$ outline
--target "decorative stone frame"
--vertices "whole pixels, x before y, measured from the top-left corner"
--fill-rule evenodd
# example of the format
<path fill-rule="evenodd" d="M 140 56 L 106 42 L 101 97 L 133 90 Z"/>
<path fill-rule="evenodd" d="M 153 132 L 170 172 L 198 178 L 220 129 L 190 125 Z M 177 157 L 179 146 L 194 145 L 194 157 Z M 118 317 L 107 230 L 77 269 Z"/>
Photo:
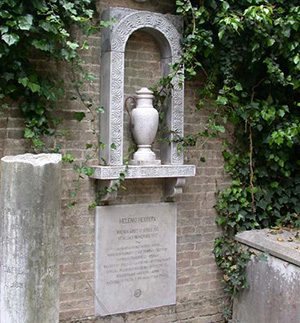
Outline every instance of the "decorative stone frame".
<path fill-rule="evenodd" d="M 110 8 L 103 12 L 103 20 L 109 20 L 113 18 L 117 21 L 109 27 L 102 30 L 101 47 L 101 68 L 100 72 L 101 92 L 100 104 L 104 107 L 105 111 L 100 118 L 100 141 L 105 143 L 105 147 L 99 151 L 100 160 L 105 160 L 107 166 L 100 166 L 94 167 L 95 172 L 93 178 L 105 180 L 113 180 L 123 164 L 123 132 L 124 122 L 123 118 L 124 96 L 124 61 L 126 44 L 130 36 L 137 30 L 142 30 L 152 35 L 158 42 L 161 52 L 162 76 L 167 76 L 170 72 L 169 63 L 174 64 L 179 60 L 182 52 L 180 42 L 182 31 L 182 19 L 177 16 L 120 8 Z M 179 75 L 173 79 L 173 87 L 170 99 L 168 99 L 165 115 L 165 121 L 171 132 L 166 141 L 161 144 L 161 166 L 129 166 L 128 176 L 125 178 L 143 178 L 156 177 L 173 178 L 172 182 L 174 187 L 165 189 L 169 196 L 175 192 L 180 192 L 180 189 L 174 189 L 175 185 L 181 185 L 184 181 L 176 181 L 176 177 L 195 176 L 195 165 L 183 165 L 183 152 L 177 149 L 178 143 L 173 142 L 174 133 L 183 137 L 184 119 L 184 89 L 179 84 Z M 108 172 L 114 176 L 107 176 Z M 148 174 L 143 177 L 143 173 Z M 153 173 L 152 177 L 149 173 Z"/>

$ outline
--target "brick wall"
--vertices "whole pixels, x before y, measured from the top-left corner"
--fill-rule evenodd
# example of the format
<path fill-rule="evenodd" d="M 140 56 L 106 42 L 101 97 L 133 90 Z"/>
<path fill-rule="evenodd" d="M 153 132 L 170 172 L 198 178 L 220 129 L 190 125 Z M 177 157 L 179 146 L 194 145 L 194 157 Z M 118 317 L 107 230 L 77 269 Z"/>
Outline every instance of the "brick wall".
<path fill-rule="evenodd" d="M 221 322 L 220 303 L 223 299 L 219 273 L 212 254 L 214 239 L 219 234 L 215 221 L 216 213 L 214 209 L 216 191 L 222 189 L 228 180 L 223 168 L 221 140 L 215 139 L 208 141 L 203 147 L 200 142 L 197 146 L 186 151 L 186 163 L 197 165 L 197 174 L 195 178 L 188 179 L 182 196 L 177 198 L 178 206 L 177 283 L 177 305 L 97 319 L 93 318 L 94 304 L 93 286 L 94 274 L 94 211 L 89 211 L 87 206 L 93 202 L 96 181 L 87 179 L 81 181 L 81 187 L 76 206 L 72 209 L 67 206 L 72 200 L 70 196 L 74 186 L 73 181 L 77 177 L 71 165 L 63 165 L 61 248 L 60 268 L 61 278 L 61 302 L 60 315 L 63 322 L 179 322 Z M 160 74 L 160 52 L 155 40 L 142 32 L 137 32 L 129 39 L 126 49 L 125 93 L 131 95 L 140 87 L 154 85 Z M 86 153 L 86 142 L 95 142 L 90 121 L 77 122 L 73 117 L 73 112 L 84 110 L 78 101 L 71 101 L 67 99 L 60 101 L 56 115 L 65 118 L 59 128 L 69 130 L 65 138 L 55 140 L 61 143 L 63 152 L 71 152 L 79 161 L 83 160 Z M 11 106 L 8 112 L 0 117 L 0 156 L 22 153 L 31 149 L 23 138 L 24 121 L 16 106 Z M 126 191 L 121 191 L 114 204 L 146 203 L 163 201 L 163 179 L 153 180 L 129 180 L 125 182 Z M 197 100 L 197 90 L 201 85 L 201 81 L 196 82 L 187 82 L 185 86 L 185 133 L 199 132 L 208 115 L 208 110 L 197 112 L 194 107 Z M 175 0 L 156 0 L 140 4 L 130 0 L 98 0 L 98 12 L 110 6 L 126 7 L 165 13 L 173 13 Z M 90 36 L 91 50 L 83 55 L 87 63 L 86 67 L 94 74 L 99 76 L 100 68 L 100 35 Z M 56 73 L 68 80 L 70 76 L 66 66 L 52 64 L 50 68 L 41 58 L 33 58 L 38 70 Z M 99 80 L 85 87 L 85 91 L 98 103 L 99 99 Z M 125 132 L 126 143 L 124 148 L 125 154 L 131 138 L 129 132 L 128 117 L 125 113 L 126 122 Z M 73 92 L 72 85 L 67 83 L 67 97 L 71 97 Z M 201 157 L 207 158 L 205 164 L 200 161 Z M 96 156 L 91 162 L 97 164 Z"/>

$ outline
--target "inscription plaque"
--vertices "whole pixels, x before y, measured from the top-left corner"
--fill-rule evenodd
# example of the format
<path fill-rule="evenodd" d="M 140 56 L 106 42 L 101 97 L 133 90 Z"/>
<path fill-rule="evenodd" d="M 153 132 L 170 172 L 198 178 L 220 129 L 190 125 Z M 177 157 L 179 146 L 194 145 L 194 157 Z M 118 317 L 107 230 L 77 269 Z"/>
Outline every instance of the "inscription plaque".
<path fill-rule="evenodd" d="M 157 204 L 102 206 L 96 208 L 96 235 L 95 278 L 95 314 L 102 316 L 174 304 L 176 300 L 176 203 L 162 203 Z"/>

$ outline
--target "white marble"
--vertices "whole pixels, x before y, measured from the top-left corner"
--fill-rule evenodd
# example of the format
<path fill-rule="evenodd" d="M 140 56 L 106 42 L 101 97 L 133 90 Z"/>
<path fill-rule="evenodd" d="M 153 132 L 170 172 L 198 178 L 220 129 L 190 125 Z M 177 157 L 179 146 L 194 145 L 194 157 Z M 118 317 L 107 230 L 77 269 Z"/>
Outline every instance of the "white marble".
<path fill-rule="evenodd" d="M 156 156 L 151 147 L 156 135 L 158 129 L 159 117 L 158 111 L 153 107 L 153 100 L 154 96 L 152 91 L 145 87 L 136 92 L 136 107 L 132 110 L 131 114 L 132 124 L 131 126 L 132 134 L 137 145 L 138 150 L 133 154 L 133 159 L 129 164 L 146 165 L 155 165 L 160 164 L 160 160 L 156 160 Z"/>
<path fill-rule="evenodd" d="M 176 203 L 162 203 L 157 204 L 102 206 L 96 208 L 95 269 L 95 315 L 103 316 L 175 304 L 176 298 Z"/>
<path fill-rule="evenodd" d="M 129 165 L 126 173 L 125 174 L 125 179 L 132 179 L 155 178 L 164 178 L 187 177 L 191 177 L 195 176 L 196 168 L 194 165 L 162 165 L 154 166 L 150 165 L 140 166 Z M 120 173 L 125 171 L 126 166 L 93 166 L 94 172 L 90 177 L 95 179 L 104 180 L 108 180 L 119 179 Z"/>

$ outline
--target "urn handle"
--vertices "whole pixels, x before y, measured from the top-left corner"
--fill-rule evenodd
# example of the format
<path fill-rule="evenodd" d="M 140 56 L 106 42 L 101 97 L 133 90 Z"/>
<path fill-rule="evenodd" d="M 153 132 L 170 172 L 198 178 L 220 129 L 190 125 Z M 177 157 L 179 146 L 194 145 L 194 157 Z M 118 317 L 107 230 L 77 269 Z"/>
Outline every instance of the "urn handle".
<path fill-rule="evenodd" d="M 133 101 L 134 109 L 136 106 L 136 98 L 132 96 L 130 96 L 126 98 L 125 101 L 124 105 L 127 112 L 129 116 L 130 120 L 130 126 L 132 130 L 134 128 L 134 124 L 131 113 L 128 106 L 128 102 L 129 100 Z"/>

